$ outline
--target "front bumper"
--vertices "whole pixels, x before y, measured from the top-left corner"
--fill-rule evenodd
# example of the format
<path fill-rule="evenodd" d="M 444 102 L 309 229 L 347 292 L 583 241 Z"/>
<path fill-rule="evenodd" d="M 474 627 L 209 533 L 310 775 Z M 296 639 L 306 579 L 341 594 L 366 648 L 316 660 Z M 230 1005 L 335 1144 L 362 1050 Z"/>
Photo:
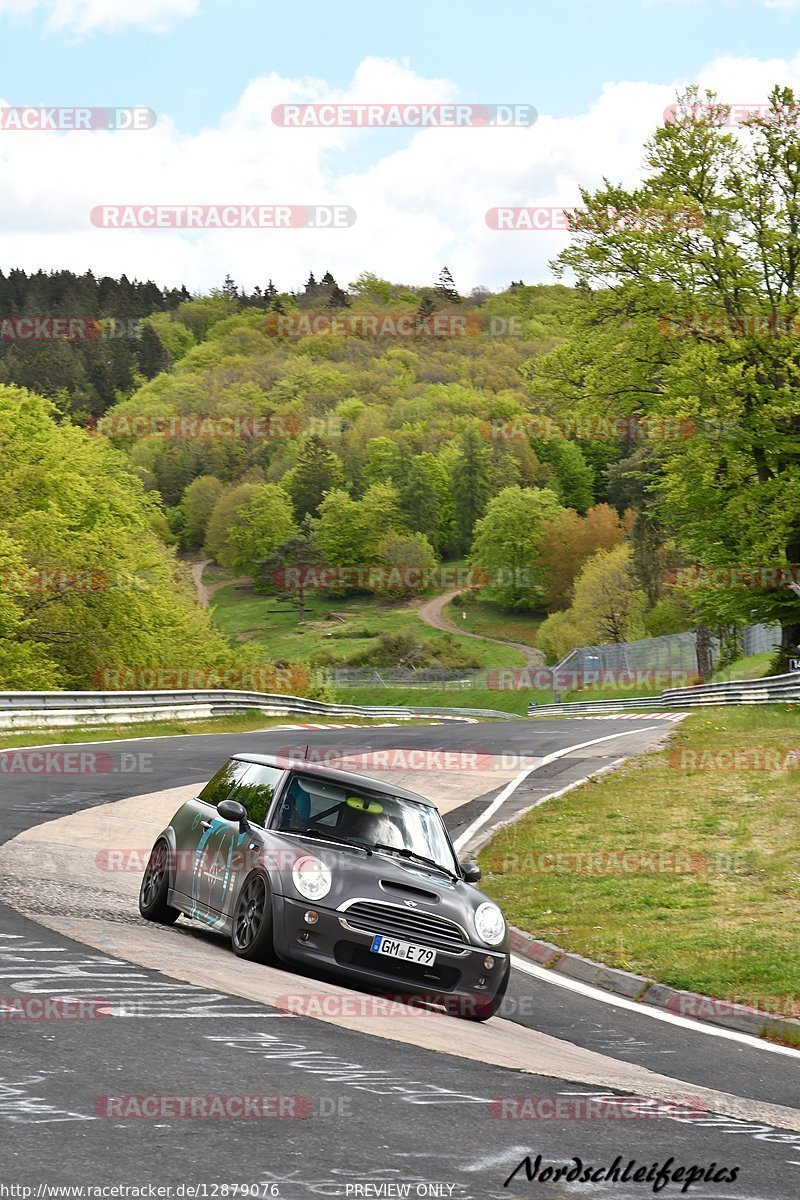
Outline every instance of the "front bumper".
<path fill-rule="evenodd" d="M 503 981 L 509 957 L 508 948 L 504 946 L 494 950 L 464 944 L 463 953 L 457 954 L 437 948 L 435 964 L 427 967 L 372 953 L 370 949 L 373 934 L 351 928 L 345 923 L 346 913 L 321 907 L 310 902 L 301 903 L 276 894 L 274 898 L 274 942 L 277 953 L 283 958 L 342 975 L 367 985 L 401 994 L 466 997 L 477 1003 L 491 1001 Z M 309 926 L 303 914 L 312 908 L 320 915 L 317 923 Z M 485 961 L 489 956 L 494 961 L 491 968 L 486 968 Z M 411 936 L 405 940 L 420 941 Z"/>

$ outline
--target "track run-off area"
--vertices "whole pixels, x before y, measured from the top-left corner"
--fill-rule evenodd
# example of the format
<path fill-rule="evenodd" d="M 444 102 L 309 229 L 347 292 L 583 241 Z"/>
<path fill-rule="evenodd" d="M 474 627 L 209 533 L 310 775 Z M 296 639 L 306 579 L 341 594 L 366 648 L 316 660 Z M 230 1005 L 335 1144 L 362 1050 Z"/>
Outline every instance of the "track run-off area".
<path fill-rule="evenodd" d="M 42 999 L 40 1018 L 0 1020 L 0 1182 L 23 1185 L 110 1184 L 169 1187 L 206 1185 L 208 1196 L 448 1196 L 486 1200 L 502 1196 L 620 1200 L 653 1194 L 657 1164 L 678 1175 L 657 1194 L 721 1200 L 792 1200 L 800 1194 L 800 1052 L 616 998 L 516 959 L 503 1014 L 481 1026 L 410 1006 L 381 1007 L 336 981 L 238 960 L 226 940 L 183 918 L 172 928 L 149 925 L 138 914 L 139 862 L 174 812 L 233 753 L 339 749 L 376 758 L 382 750 L 405 749 L 407 770 L 363 770 L 433 798 L 460 848 L 557 792 L 655 745 L 670 732 L 669 721 L 632 720 L 540 720 L 311 731 L 291 730 L 136 739 L 64 747 L 87 764 L 73 773 L 17 773 L 0 776 L 0 1004 Z M 701 1168 L 685 1192 L 680 1169 Z M 573 1160 L 595 1175 L 583 1183 Z M 534 1179 L 519 1165 L 529 1155 Z"/>

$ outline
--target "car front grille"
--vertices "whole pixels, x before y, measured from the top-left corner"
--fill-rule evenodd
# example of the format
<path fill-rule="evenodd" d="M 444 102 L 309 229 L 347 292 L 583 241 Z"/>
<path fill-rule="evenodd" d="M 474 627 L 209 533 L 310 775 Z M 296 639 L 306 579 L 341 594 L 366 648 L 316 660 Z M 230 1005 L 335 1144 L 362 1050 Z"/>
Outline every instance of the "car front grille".
<path fill-rule="evenodd" d="M 365 933 L 387 935 L 447 952 L 462 955 L 468 952 L 467 938 L 461 927 L 448 919 L 422 911 L 378 901 L 356 900 L 344 910 L 340 910 L 340 920 L 352 929 Z"/>

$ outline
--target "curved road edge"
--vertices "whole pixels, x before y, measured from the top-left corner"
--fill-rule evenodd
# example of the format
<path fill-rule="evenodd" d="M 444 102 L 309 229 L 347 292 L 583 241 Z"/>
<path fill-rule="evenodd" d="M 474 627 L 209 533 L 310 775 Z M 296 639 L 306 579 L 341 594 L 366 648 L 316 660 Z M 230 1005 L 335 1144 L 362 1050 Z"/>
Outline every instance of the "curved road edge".
<path fill-rule="evenodd" d="M 161 971 L 167 975 L 280 1008 L 288 995 L 306 994 L 363 997 L 363 993 L 234 959 L 218 937 L 186 926 L 167 931 L 143 926 L 134 912 L 138 877 L 115 878 L 116 888 L 106 886 L 87 890 L 86 879 L 98 851 L 108 847 L 110 837 L 126 837 L 137 845 L 150 843 L 194 785 L 81 810 L 27 831 L 0 849 L 0 865 L 13 882 L 8 901 L 19 912 L 60 933 L 118 957 Z M 378 1017 L 314 1017 L 329 1023 L 392 1041 L 400 1041 L 489 1064 L 596 1086 L 616 1088 L 647 1096 L 693 1095 L 714 1111 L 733 1117 L 764 1120 L 779 1128 L 800 1131 L 800 1112 L 783 1106 L 743 1099 L 728 1093 L 685 1084 L 667 1076 L 590 1051 L 545 1034 L 497 1018 L 484 1027 L 454 1026 L 451 1018 L 427 1012 L 423 1019 L 400 1023 Z M 40 884 L 44 881 L 59 894 L 42 902 Z M 449 1045 L 455 1033 L 457 1045 Z"/>

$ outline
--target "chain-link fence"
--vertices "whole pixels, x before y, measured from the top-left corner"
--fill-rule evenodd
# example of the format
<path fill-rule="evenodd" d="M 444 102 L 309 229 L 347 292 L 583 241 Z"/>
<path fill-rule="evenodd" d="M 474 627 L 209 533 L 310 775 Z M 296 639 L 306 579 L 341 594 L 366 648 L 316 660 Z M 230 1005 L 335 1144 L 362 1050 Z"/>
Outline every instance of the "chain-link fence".
<path fill-rule="evenodd" d="M 702 674 L 702 653 L 698 645 L 700 635 L 695 631 L 620 643 L 581 647 L 574 650 L 553 668 L 554 674 L 577 678 L 594 676 L 597 672 L 655 672 L 661 675 L 691 676 L 699 679 Z M 738 638 L 738 650 L 745 656 L 772 652 L 780 642 L 780 626 L 752 625 L 744 628 Z M 722 645 L 719 639 L 710 637 L 707 651 L 712 667 L 719 663 Z"/>
<path fill-rule="evenodd" d="M 745 627 L 742 633 L 742 653 L 746 656 L 760 654 L 773 653 L 776 647 L 780 645 L 781 637 L 781 627 L 777 625 L 771 626 L 758 624 Z"/>
<path fill-rule="evenodd" d="M 555 666 L 519 669 L 500 668 L 458 669 L 395 667 L 379 668 L 333 668 L 329 674 L 336 688 L 376 687 L 389 688 L 419 688 L 551 691 L 557 696 L 578 689 L 603 687 L 653 690 L 694 685 L 703 681 L 703 658 L 714 668 L 720 663 L 723 647 L 717 638 L 707 638 L 705 646 L 701 644 L 701 636 L 695 631 L 628 642 L 581 647 L 574 650 Z M 730 639 L 725 644 L 726 654 L 738 650 L 743 655 L 771 653 L 780 641 L 780 626 L 752 625 L 744 628 L 738 636 L 738 645 L 732 646 Z"/>

